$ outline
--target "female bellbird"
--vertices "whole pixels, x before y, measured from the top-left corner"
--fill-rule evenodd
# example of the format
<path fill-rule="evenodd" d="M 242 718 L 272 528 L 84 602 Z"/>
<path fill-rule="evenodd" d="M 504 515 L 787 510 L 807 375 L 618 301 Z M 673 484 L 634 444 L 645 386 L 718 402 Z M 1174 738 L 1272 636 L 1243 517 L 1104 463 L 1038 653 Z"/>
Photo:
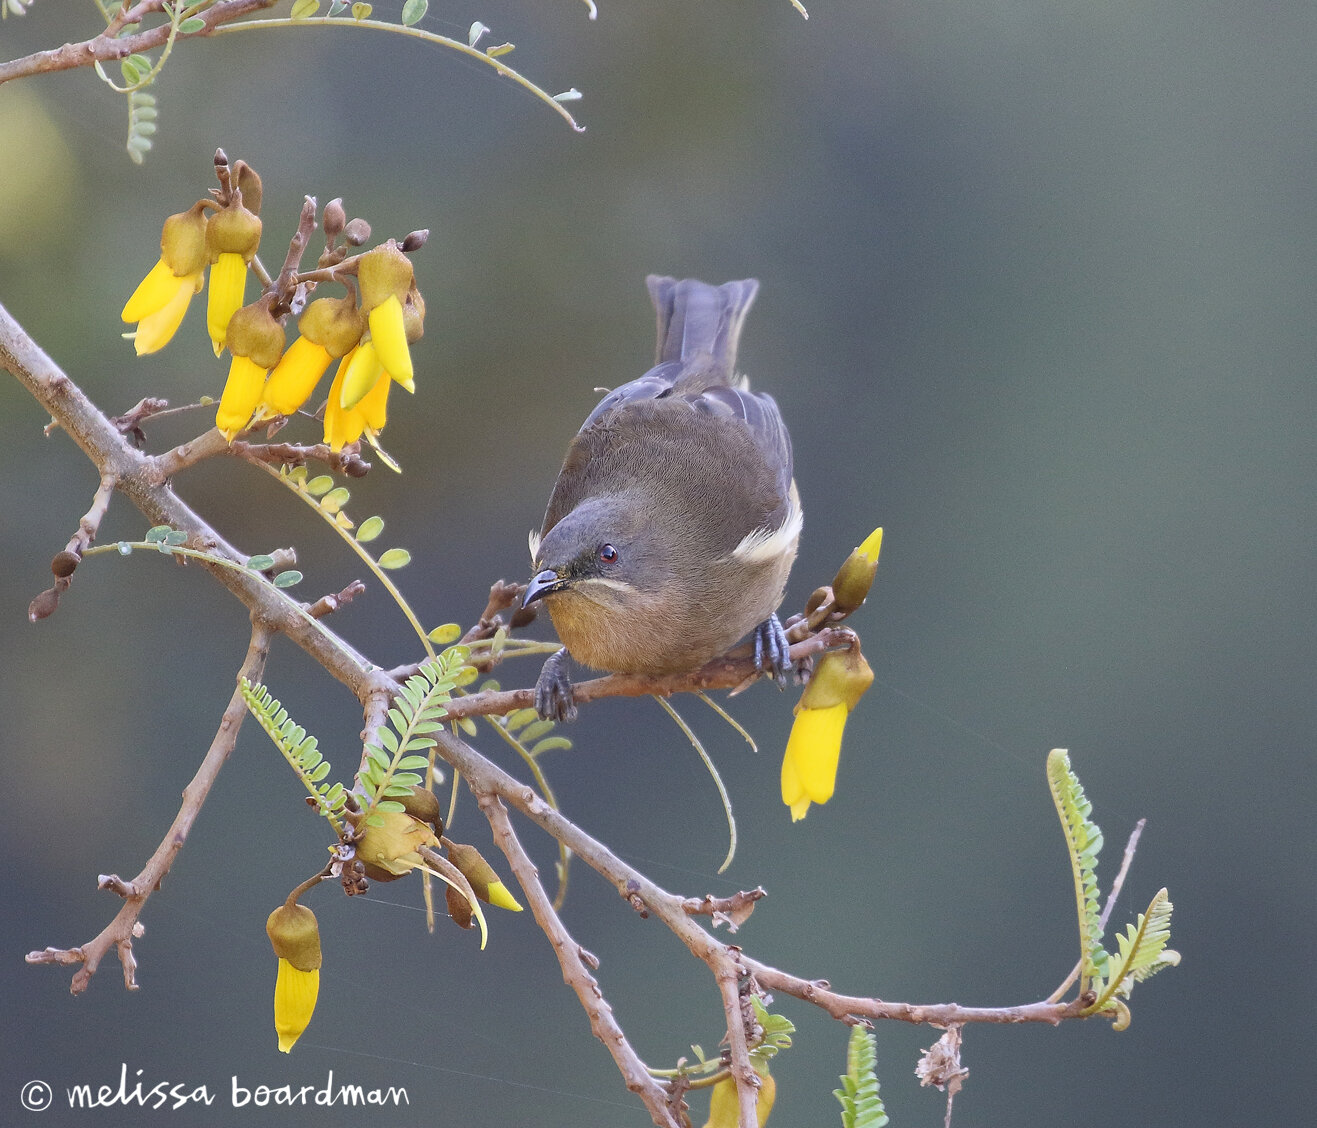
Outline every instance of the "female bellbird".
<path fill-rule="evenodd" d="M 527 586 L 522 606 L 542 600 L 565 647 L 546 662 L 535 689 L 539 715 L 566 721 L 576 715 L 565 655 L 599 670 L 660 675 L 695 670 L 754 630 L 756 664 L 782 682 L 790 665 L 787 641 L 776 613 L 797 548 L 803 517 L 793 476 L 790 438 L 775 401 L 768 394 L 752 392 L 734 370 L 740 328 L 759 286 L 753 279 L 714 285 L 651 275 L 646 281 L 657 312 L 656 365 L 641 377 L 611 391 L 592 411 L 570 444 L 539 533 L 530 535 L 534 574 Z"/>

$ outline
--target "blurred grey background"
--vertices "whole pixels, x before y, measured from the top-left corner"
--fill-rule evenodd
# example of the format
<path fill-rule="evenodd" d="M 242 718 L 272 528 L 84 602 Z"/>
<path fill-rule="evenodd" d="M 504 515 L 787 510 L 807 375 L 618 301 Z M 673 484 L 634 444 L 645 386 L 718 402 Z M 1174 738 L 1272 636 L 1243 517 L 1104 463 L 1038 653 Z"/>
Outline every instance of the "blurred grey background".
<path fill-rule="evenodd" d="M 494 578 L 525 578 L 525 531 L 538 522 L 567 440 L 605 386 L 641 373 L 653 352 L 645 273 L 762 279 L 741 362 L 791 422 L 807 522 L 786 608 L 795 609 L 877 523 L 887 535 L 875 593 L 854 620 L 879 680 L 850 721 L 835 800 L 793 827 L 776 791 L 794 697 L 760 685 L 730 704 L 761 742 L 758 756 L 695 700 L 679 704 L 721 765 L 740 819 L 741 849 L 729 874 L 714 875 L 726 843 L 717 797 L 690 749 L 651 701 L 590 707 L 549 767 L 565 811 L 669 888 L 694 895 L 764 884 L 770 894 L 738 939 L 759 958 L 890 1000 L 1005 1005 L 1046 997 L 1077 955 L 1069 870 L 1042 771 L 1047 749 L 1068 746 L 1106 834 L 1105 881 L 1135 820 L 1149 822 L 1115 920 L 1121 927 L 1166 884 L 1183 964 L 1135 992 L 1133 1026 L 971 1027 L 955 1125 L 1297 1124 L 1310 1104 L 1313 985 L 1314 80 L 1317 10 L 1310 2 L 815 0 L 808 24 L 783 0 L 604 0 L 596 23 L 575 0 L 435 3 L 424 26 L 460 38 L 476 18 L 519 46 L 510 61 L 554 91 L 578 86 L 583 136 L 488 68 L 396 36 L 302 29 L 180 45 L 159 86 L 161 134 L 143 169 L 123 154 L 124 105 L 86 70 L 0 86 L 0 299 L 107 412 L 154 393 L 182 403 L 222 384 L 195 307 L 174 345 L 139 362 L 119 336 L 121 303 L 155 259 L 161 220 L 208 190 L 216 145 L 265 176 L 266 261 L 278 262 L 303 193 L 343 198 L 383 236 L 430 227 L 416 270 L 430 307 L 415 399 L 394 395 L 387 443 L 406 469 L 353 483 L 352 514 L 380 513 L 416 562 L 399 577 L 425 622 L 473 621 Z M 84 997 L 70 998 L 66 971 L 24 965 L 27 950 L 88 940 L 118 908 L 96 874 L 134 874 L 161 836 L 217 722 L 246 642 L 246 613 L 203 574 L 146 556 L 89 560 L 56 616 L 34 627 L 24 614 L 96 486 L 91 467 L 12 380 L 0 380 L 3 447 L 0 726 L 8 804 L 9 884 L 0 942 L 0 1121 L 22 1124 L 21 1084 L 170 1080 L 220 1093 L 210 1110 L 46 1112 L 41 1123 L 228 1125 L 228 1084 L 322 1084 L 325 1077 L 408 1089 L 405 1111 L 243 1110 L 248 1124 L 645 1125 L 528 915 L 495 915 L 489 950 L 451 927 L 426 935 L 414 881 L 375 888 L 369 900 L 315 895 L 326 943 L 319 1011 L 290 1058 L 276 1052 L 265 914 L 323 858 L 325 837 L 268 740 L 250 725 L 146 921 L 136 994 L 108 963 Z M 602 962 L 600 981 L 642 1056 L 658 1065 L 720 1036 L 716 991 L 676 942 L 578 864 L 565 921 Z M 178 491 L 248 551 L 296 543 L 310 599 L 362 573 L 343 548 L 265 477 L 225 463 L 180 478 Z M 846 1029 L 785 998 L 798 1045 L 778 1061 L 777 1125 L 834 1124 Z M 275 645 L 267 680 L 339 767 L 355 762 L 356 704 L 288 644 Z M 944 1101 L 911 1073 L 937 1032 L 890 1024 L 878 1029 L 879 1074 L 895 1125 L 941 1125 Z M 45 3 L 0 26 L 4 59 L 94 33 L 92 6 Z M 333 624 L 383 664 L 415 655 L 406 625 L 376 586 Z M 140 536 L 145 521 L 117 500 L 100 539 Z M 154 450 L 186 439 L 206 421 L 193 417 L 150 428 Z M 467 803 L 454 832 L 488 844 L 483 822 Z M 524 836 L 547 875 L 555 855 L 530 828 Z M 501 742 L 482 735 L 479 747 L 516 770 Z M 506 685 L 530 683 L 530 663 L 501 672 Z"/>

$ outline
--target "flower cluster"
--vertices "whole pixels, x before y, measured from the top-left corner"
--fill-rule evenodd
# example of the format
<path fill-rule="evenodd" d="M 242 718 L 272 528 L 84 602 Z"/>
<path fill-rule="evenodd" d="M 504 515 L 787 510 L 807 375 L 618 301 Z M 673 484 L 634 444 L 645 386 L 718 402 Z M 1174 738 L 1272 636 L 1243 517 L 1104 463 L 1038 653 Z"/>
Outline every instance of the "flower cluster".
<path fill-rule="evenodd" d="M 216 156 L 221 188 L 185 212 L 169 217 L 163 227 L 160 259 L 123 307 L 122 320 L 137 323 L 132 336 L 139 356 L 162 350 L 178 330 L 193 295 L 208 285 L 207 328 L 217 358 L 227 348 L 231 356 L 230 370 L 216 413 L 216 426 L 228 441 L 253 426 L 294 414 L 306 404 L 332 362 L 339 362 L 323 414 L 324 440 L 335 452 L 367 435 L 373 442 L 386 423 L 388 390 L 394 381 L 410 392 L 415 388 L 410 346 L 423 335 L 425 307 L 407 253 L 424 244 L 424 231 L 353 255 L 348 252 L 369 240 L 369 226 L 361 219 L 348 220 L 339 200 L 325 206 L 322 222 L 327 244 L 315 272 L 298 274 L 296 257 L 307 239 L 295 239 L 285 269 L 271 281 L 257 258 L 262 233 L 259 176 L 241 160 L 230 167 L 222 154 Z M 349 290 L 343 298 L 319 298 L 308 303 L 297 319 L 298 337 L 286 349 L 284 323 L 322 281 L 338 281 Z M 255 272 L 262 281 L 262 294 L 246 303 L 248 274 Z M 315 201 L 307 201 L 312 224 Z"/>

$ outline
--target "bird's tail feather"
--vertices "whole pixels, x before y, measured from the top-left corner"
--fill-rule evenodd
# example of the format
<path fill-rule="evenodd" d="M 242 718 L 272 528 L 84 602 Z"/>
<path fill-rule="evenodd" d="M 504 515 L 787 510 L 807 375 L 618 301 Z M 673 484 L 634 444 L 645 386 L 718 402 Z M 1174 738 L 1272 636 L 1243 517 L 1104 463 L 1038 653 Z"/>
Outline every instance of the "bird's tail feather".
<path fill-rule="evenodd" d="M 758 290 L 756 279 L 733 281 L 715 286 L 693 279 L 677 280 L 670 277 L 651 275 L 646 279 L 657 313 L 657 335 L 656 364 L 675 361 L 691 361 L 704 356 L 711 358 L 714 372 L 724 380 L 730 380 L 734 372 L 738 342 L 743 322 Z"/>

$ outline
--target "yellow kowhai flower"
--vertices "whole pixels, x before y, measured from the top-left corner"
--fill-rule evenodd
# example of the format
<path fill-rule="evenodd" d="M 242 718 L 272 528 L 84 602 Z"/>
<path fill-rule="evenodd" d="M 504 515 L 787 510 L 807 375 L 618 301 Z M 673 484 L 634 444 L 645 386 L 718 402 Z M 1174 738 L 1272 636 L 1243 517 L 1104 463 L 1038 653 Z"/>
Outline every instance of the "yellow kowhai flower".
<path fill-rule="evenodd" d="M 298 320 L 299 336 L 284 354 L 271 373 L 263 391 L 257 415 L 258 420 L 293 414 L 306 402 L 332 360 L 343 358 L 357 346 L 366 325 L 350 294 L 344 299 L 321 298 L 311 303 Z"/>
<path fill-rule="evenodd" d="M 226 344 L 226 332 L 231 318 L 244 303 L 247 268 L 258 248 L 261 235 L 261 220 L 252 212 L 238 203 L 212 214 L 206 226 L 206 249 L 213 266 L 211 270 L 208 297 L 207 326 L 217 358 Z"/>
<path fill-rule="evenodd" d="M 408 342 L 420 337 L 420 318 L 406 316 L 405 307 L 415 290 L 412 264 L 393 239 L 362 255 L 358 265 L 358 281 L 361 290 L 362 308 L 367 315 L 371 334 L 380 362 L 393 379 L 410 392 L 414 391 L 414 373 Z M 419 314 L 423 319 L 424 305 L 419 303 Z M 417 302 L 412 301 L 412 314 L 416 313 Z"/>
<path fill-rule="evenodd" d="M 739 1106 L 735 1080 L 729 1076 L 719 1081 L 713 1086 L 710 1099 L 710 1115 L 703 1128 L 736 1128 L 739 1123 Z M 759 1128 L 763 1128 L 774 1104 L 776 1092 L 776 1081 L 766 1069 L 759 1070 L 760 1084 L 756 1113 Z"/>
<path fill-rule="evenodd" d="M 392 380 L 379 363 L 372 342 L 367 340 L 342 359 L 332 384 L 324 414 L 324 440 L 334 452 L 341 450 L 345 444 L 355 442 L 367 431 L 373 439 L 387 423 L 387 397 Z M 350 408 L 343 406 L 343 389 L 349 373 L 355 363 L 373 382 L 367 391 Z"/>
<path fill-rule="evenodd" d="M 845 651 L 832 651 L 822 657 L 795 710 L 795 720 L 788 740 L 781 771 L 782 800 L 790 807 L 793 822 L 804 818 L 811 803 L 827 803 L 834 791 L 844 726 L 849 713 L 873 680 L 873 674 L 857 646 Z"/>
<path fill-rule="evenodd" d="M 165 346 L 177 330 L 193 295 L 202 289 L 207 259 L 205 240 L 206 223 L 203 202 L 198 202 L 189 211 L 169 216 L 163 224 L 160 259 L 139 285 L 123 308 L 121 315 L 123 321 L 137 323 L 134 339 L 137 356 L 153 353 Z"/>
<path fill-rule="evenodd" d="M 289 1052 L 311 1021 L 318 995 L 319 975 L 322 960 L 317 920 L 311 910 L 290 900 L 269 915 L 266 929 L 279 963 L 274 996 L 274 1018 L 280 1052 Z"/>
<path fill-rule="evenodd" d="M 216 426 L 230 443 L 239 431 L 246 429 L 262 396 L 268 371 L 278 363 L 284 344 L 284 329 L 269 313 L 269 298 L 264 298 L 235 312 L 228 326 L 227 335 L 232 358 L 229 374 L 216 414 Z"/>

